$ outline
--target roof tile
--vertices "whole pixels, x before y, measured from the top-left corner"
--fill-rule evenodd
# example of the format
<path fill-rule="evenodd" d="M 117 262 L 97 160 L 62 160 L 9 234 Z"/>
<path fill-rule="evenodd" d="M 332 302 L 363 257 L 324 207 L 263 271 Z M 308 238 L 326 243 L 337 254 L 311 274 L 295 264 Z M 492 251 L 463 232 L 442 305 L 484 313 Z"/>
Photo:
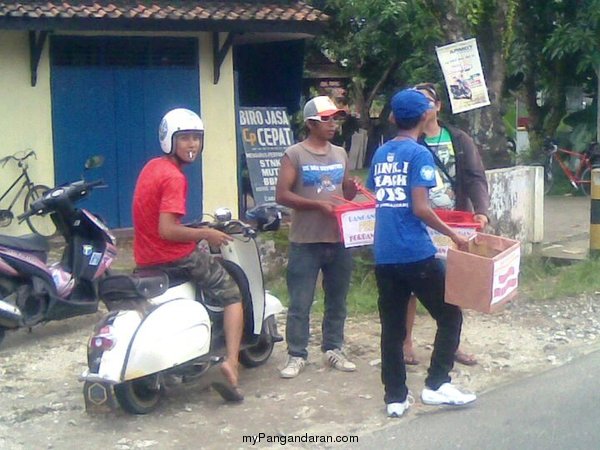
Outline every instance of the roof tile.
<path fill-rule="evenodd" d="M 0 18 L 71 18 L 71 17 L 109 20 L 115 18 L 123 18 L 157 20 L 197 20 L 201 21 L 212 20 L 235 21 L 245 20 L 297 22 L 322 22 L 328 19 L 327 15 L 299 0 L 243 0 L 239 1 L 223 0 L 194 1 L 170 0 L 116 0 L 112 1 L 100 0 L 75 1 L 71 0 L 60 1 L 26 0 L 0 0 Z"/>

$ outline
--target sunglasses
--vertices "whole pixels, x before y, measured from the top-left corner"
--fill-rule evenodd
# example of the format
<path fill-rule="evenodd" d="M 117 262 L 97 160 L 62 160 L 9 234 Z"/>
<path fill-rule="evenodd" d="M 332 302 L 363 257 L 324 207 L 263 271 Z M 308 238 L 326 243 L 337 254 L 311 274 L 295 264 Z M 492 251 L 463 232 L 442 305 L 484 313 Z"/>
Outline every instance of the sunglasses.
<path fill-rule="evenodd" d="M 315 122 L 328 123 L 333 121 L 335 122 L 344 120 L 345 116 L 346 115 L 338 114 L 333 114 L 335 115 L 325 116 L 314 116 L 307 120 L 310 120 Z"/>
<path fill-rule="evenodd" d="M 421 84 L 414 86 L 413 89 L 427 92 L 431 97 L 431 101 L 432 99 L 435 103 L 439 101 L 439 97 L 436 90 L 434 86 L 430 84 Z"/>

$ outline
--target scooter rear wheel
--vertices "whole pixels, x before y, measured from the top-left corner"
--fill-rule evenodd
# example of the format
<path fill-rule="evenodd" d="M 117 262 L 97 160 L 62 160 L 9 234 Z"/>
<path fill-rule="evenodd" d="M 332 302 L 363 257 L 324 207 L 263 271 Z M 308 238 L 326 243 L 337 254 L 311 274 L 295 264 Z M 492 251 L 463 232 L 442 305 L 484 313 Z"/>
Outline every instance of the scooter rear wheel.
<path fill-rule="evenodd" d="M 127 412 L 134 414 L 147 414 L 154 410 L 158 404 L 161 398 L 162 392 L 157 379 L 157 374 L 125 382 L 114 386 L 115 395 L 121 407 Z"/>
<path fill-rule="evenodd" d="M 0 300 L 8 296 L 16 290 L 17 286 L 14 281 L 0 276 Z M 5 333 L 7 328 L 3 326 L 0 326 L 0 345 L 5 337 Z"/>
<path fill-rule="evenodd" d="M 267 362 L 272 353 L 275 344 L 269 331 L 272 325 L 270 324 L 276 319 L 272 316 L 271 316 L 264 320 L 262 331 L 256 344 L 250 347 L 243 349 L 240 353 L 240 362 L 244 367 L 252 368 L 260 366 Z"/>

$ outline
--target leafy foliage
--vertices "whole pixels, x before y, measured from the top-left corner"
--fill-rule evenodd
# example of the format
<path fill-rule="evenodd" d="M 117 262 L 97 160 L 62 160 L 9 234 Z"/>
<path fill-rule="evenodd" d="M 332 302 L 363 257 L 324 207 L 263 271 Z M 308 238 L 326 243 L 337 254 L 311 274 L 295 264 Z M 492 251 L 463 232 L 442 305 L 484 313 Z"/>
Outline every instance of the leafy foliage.
<path fill-rule="evenodd" d="M 378 97 L 388 98 L 398 88 L 424 81 L 443 82 L 434 47 L 469 37 L 477 37 L 492 105 L 454 118 L 467 119 L 460 125 L 468 127 L 485 152 L 498 152 L 505 139 L 501 116 L 503 96 L 518 95 L 525 99 L 532 126 L 530 142 L 542 142 L 544 136 L 554 135 L 566 112 L 566 86 L 583 85 L 589 93 L 595 91 L 597 75 L 593 72 L 600 67 L 600 0 L 312 0 L 312 4 L 330 14 L 332 22 L 328 32 L 311 43 L 310 51 L 322 53 L 345 67 L 351 76 L 350 99 L 360 115 L 362 128 L 372 131 L 369 110 Z M 385 108 L 381 117 L 388 116 Z"/>
<path fill-rule="evenodd" d="M 377 96 L 417 80 L 427 79 L 435 70 L 434 45 L 441 39 L 441 33 L 433 17 L 421 2 L 412 0 L 401 1 L 393 0 L 329 0 L 322 2 L 312 2 L 332 16 L 332 23 L 328 32 L 314 41 L 312 51 L 321 51 L 329 58 L 345 67 L 352 76 L 351 84 L 352 100 L 359 108 L 364 127 L 369 128 L 368 120 L 370 107 Z M 409 72 L 401 68 L 415 69 Z"/>
<path fill-rule="evenodd" d="M 554 29 L 544 47 L 544 52 L 553 60 L 567 58 L 574 55 L 577 59 L 577 74 L 586 73 L 600 66 L 600 0 L 589 0 L 584 2 L 578 1 L 573 14 L 569 15 L 562 15 L 556 23 Z"/>
<path fill-rule="evenodd" d="M 533 0 L 525 1 L 521 0 L 519 7 L 515 29 L 515 37 L 510 44 L 508 72 L 513 82 L 511 88 L 520 90 L 525 99 L 531 122 L 530 141 L 539 146 L 545 136 L 554 136 L 566 113 L 566 86 L 582 86 L 588 92 L 595 92 L 596 77 L 593 70 L 594 64 L 598 64 L 600 56 L 600 0 Z"/>

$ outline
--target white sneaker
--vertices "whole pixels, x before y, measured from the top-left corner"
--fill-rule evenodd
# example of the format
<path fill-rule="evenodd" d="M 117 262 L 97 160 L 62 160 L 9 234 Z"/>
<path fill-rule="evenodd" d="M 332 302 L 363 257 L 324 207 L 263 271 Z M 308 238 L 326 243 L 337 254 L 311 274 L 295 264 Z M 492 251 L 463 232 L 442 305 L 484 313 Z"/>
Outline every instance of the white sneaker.
<path fill-rule="evenodd" d="M 476 400 L 476 395 L 471 393 L 461 393 L 456 387 L 450 383 L 443 383 L 437 390 L 433 390 L 426 387 L 422 390 L 421 397 L 423 403 L 429 405 L 439 405 L 443 404 L 456 405 L 462 405 L 467 404 Z"/>
<path fill-rule="evenodd" d="M 352 372 L 356 370 L 356 366 L 353 362 L 349 361 L 345 354 L 339 349 L 335 349 L 333 350 L 329 350 L 324 353 L 323 356 L 324 363 L 328 366 L 344 372 Z"/>
<path fill-rule="evenodd" d="M 414 402 L 414 398 L 409 394 L 404 402 L 390 403 L 386 405 L 387 415 L 391 418 L 398 418 L 402 416 L 409 408 Z"/>
<path fill-rule="evenodd" d="M 304 358 L 289 355 L 285 366 L 280 372 L 280 376 L 283 378 L 293 378 L 299 375 L 299 374 L 304 368 L 306 362 Z"/>

